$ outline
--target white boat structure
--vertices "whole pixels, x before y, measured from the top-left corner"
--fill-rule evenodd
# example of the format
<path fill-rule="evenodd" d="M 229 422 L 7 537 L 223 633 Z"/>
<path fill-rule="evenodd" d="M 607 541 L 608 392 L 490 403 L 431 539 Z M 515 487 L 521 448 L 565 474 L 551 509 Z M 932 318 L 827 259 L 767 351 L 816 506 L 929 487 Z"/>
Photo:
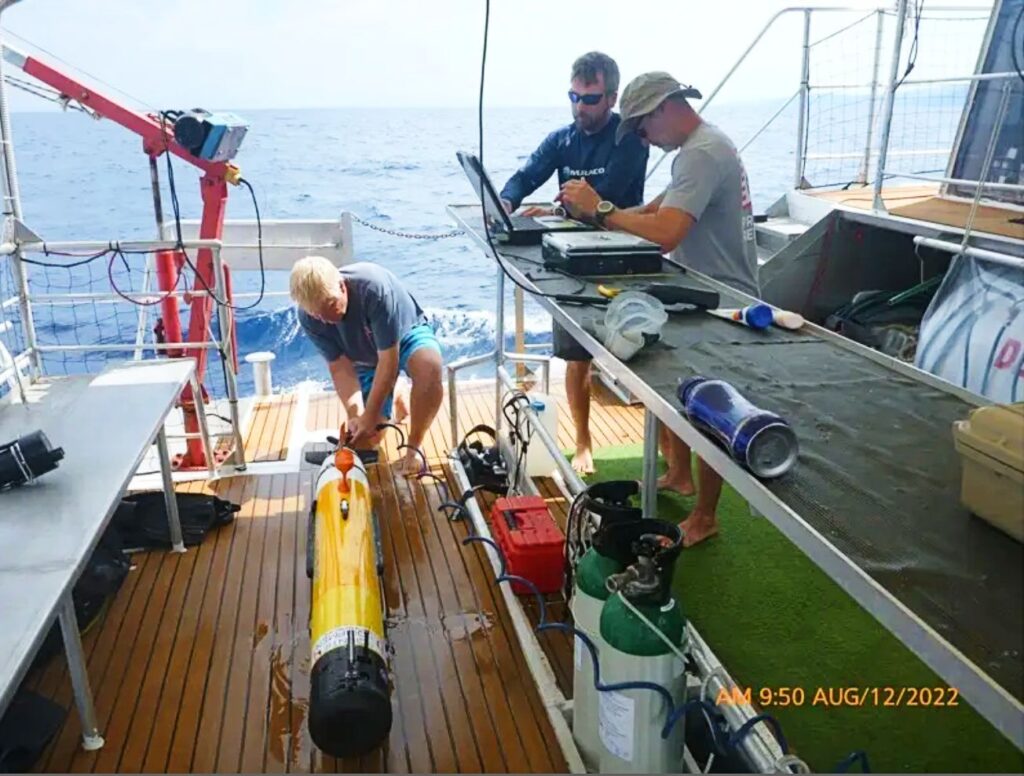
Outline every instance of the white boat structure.
<path fill-rule="evenodd" d="M 808 772 L 800 728 L 779 729 L 780 703 L 757 692 L 756 666 L 738 670 L 718 657 L 732 648 L 706 639 L 693 621 L 667 654 L 679 689 L 639 733 L 632 718 L 645 689 L 600 692 L 600 729 L 580 732 L 572 682 L 586 654 L 571 630 L 570 602 L 559 592 L 535 599 L 494 580 L 506 566 L 496 547 L 466 539 L 493 536 L 487 516 L 494 495 L 476 493 L 456 449 L 466 431 L 481 423 L 495 427 L 506 461 L 519 455 L 502 411 L 509 394 L 540 391 L 558 405 L 562 419 L 553 431 L 527 406 L 534 442 L 554 452 L 549 477 L 513 473 L 512 491 L 542 496 L 562 529 L 583 484 L 562 456 L 573 432 L 551 360 L 521 345 L 505 350 L 506 280 L 531 287 L 523 267 L 507 257 L 497 275 L 495 351 L 448 365 L 447 400 L 424 446 L 425 476 L 406 480 L 389 468 L 401 441 L 392 435 L 367 473 L 380 526 L 393 724 L 384 744 L 358 756 L 333 757 L 315 748 L 306 725 L 310 699 L 310 585 L 306 576 L 307 522 L 316 470 L 304 462 L 341 423 L 337 397 L 305 388 L 272 393 L 271 354 L 249 354 L 235 336 L 235 314 L 266 294 L 232 293 L 232 273 L 285 271 L 311 252 L 343 265 L 357 256 L 350 213 L 331 221 L 224 220 L 226 196 L 242 175 L 232 162 L 246 129 L 232 117 L 217 116 L 218 136 L 190 149 L 173 130 L 181 115 L 139 112 L 57 63 L 4 41 L 0 85 L 4 227 L 0 248 L 0 443 L 41 428 L 65 454 L 58 467 L 0 496 L 0 534 L 14 557 L 0 567 L 0 713 L 12 706 L 19 689 L 74 708 L 34 765 L 45 771 L 587 772 L 600 766 L 588 752 L 610 746 L 640 773 L 650 753 L 676 739 L 660 730 L 675 710 L 680 731 L 666 771 Z M 800 84 L 742 147 L 749 161 L 763 133 L 784 132 L 794 140 L 793 185 L 757 223 L 764 300 L 808 319 L 805 328 L 760 341 L 719 318 L 675 320 L 665 330 L 674 350 L 623 365 L 587 331 L 579 308 L 540 301 L 591 350 L 608 390 L 596 393 L 592 423 L 598 448 L 642 443 L 641 509 L 656 518 L 656 423 L 666 423 L 727 479 L 757 519 L 765 519 L 934 673 L 937 688 L 964 704 L 964 767 L 1016 768 L 1024 751 L 1024 584 L 1020 543 L 973 518 L 958 502 L 960 469 L 950 425 L 977 406 L 1024 401 L 1024 106 L 1024 80 L 1018 63 L 1024 0 L 998 0 L 991 9 L 899 3 L 875 9 L 793 8 L 774 16 L 703 105 L 708 117 L 774 25 L 794 16 L 802 21 Z M 141 241 L 100 233 L 68 241 L 48 241 L 23 218 L 6 89 L 17 86 L 120 125 L 141 137 L 153 180 L 154 238 Z M 742 386 L 768 385 L 801 435 L 802 460 L 793 478 L 761 483 L 687 422 L 674 402 L 674 377 L 708 369 Z M 124 491 L 155 488 L 166 494 L 173 551 L 137 553 L 127 579 L 93 626 L 80 636 L 71 593 Z M 242 506 L 234 520 L 185 551 L 170 492 L 212 492 Z M 199 220 L 181 219 L 173 185 L 171 155 L 200 169 L 204 210 Z M 447 209 L 467 238 L 493 258 L 493 248 L 476 227 L 479 203 Z M 60 621 L 67 659 L 30 667 L 53 622 Z M 868 765 L 861 745 L 843 743 L 843 768 Z M 239 396 L 238 374 L 253 367 L 257 394 Z M 693 279 L 741 304 L 750 300 L 706 277 Z M 487 381 L 459 381 L 464 368 L 495 367 Z"/>

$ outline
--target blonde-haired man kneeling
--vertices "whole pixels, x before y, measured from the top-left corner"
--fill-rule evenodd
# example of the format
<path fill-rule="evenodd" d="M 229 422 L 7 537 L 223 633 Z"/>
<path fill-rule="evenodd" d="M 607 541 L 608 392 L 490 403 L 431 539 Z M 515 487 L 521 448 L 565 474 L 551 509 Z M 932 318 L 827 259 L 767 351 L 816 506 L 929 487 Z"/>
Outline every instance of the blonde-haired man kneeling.
<path fill-rule="evenodd" d="M 357 262 L 338 269 L 327 258 L 312 256 L 299 260 L 291 269 L 290 294 L 299 307 L 299 323 L 327 362 L 333 385 L 348 415 L 342 431 L 353 448 L 375 447 L 379 442 L 378 425 L 391 418 L 394 389 L 400 370 L 411 379 L 408 445 L 401 466 L 406 475 L 418 472 L 421 465 L 417 453 L 443 399 L 441 348 L 419 305 L 394 274 L 375 263 Z"/>

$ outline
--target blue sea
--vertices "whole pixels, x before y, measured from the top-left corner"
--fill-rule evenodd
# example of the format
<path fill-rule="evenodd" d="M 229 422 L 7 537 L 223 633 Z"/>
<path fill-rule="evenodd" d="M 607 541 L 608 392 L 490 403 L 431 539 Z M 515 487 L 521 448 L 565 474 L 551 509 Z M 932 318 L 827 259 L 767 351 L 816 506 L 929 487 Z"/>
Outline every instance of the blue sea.
<path fill-rule="evenodd" d="M 256 190 L 263 219 L 337 218 L 344 210 L 383 228 L 418 233 L 439 233 L 453 229 L 444 206 L 472 200 L 473 193 L 454 156 L 457 149 L 477 150 L 477 117 L 474 109 L 350 109 L 269 111 L 236 110 L 252 124 L 236 161 Z M 96 121 L 79 113 L 15 113 L 12 122 L 25 222 L 45 240 L 156 238 L 147 159 L 137 138 L 109 121 Z M 355 257 L 387 266 L 402 278 L 434 322 L 448 360 L 488 351 L 494 345 L 495 267 L 465 236 L 432 241 L 396 238 L 356 225 L 354 235 Z M 295 313 L 283 296 L 239 314 L 237 325 L 240 355 L 262 350 L 275 351 L 274 377 L 277 388 L 326 377 L 321 360 L 297 328 Z M 528 108 L 485 111 L 484 162 L 499 187 L 526 158 L 548 132 L 570 120 L 568 109 Z M 138 321 L 132 306 L 89 303 L 70 308 L 38 304 L 34 310 L 41 343 L 133 342 Z M 761 212 L 792 185 L 795 147 L 795 111 L 791 109 L 744 151 L 756 212 Z M 110 290 L 106 259 L 72 270 L 32 267 L 33 294 Z M 742 145 L 779 106 L 779 101 L 713 106 L 705 116 Z M 175 160 L 175 176 L 183 219 L 199 217 L 198 175 L 186 162 Z M 50 372 L 96 370 L 105 358 L 130 354 L 48 354 L 45 364 Z M 134 257 L 109 267 L 120 289 L 140 288 L 142 258 Z M 532 302 L 527 309 L 527 341 L 550 342 L 550 319 Z M 228 218 L 253 218 L 252 204 L 245 188 L 230 190 Z M 647 199 L 659 193 L 669 178 L 670 159 L 666 159 L 647 182 Z M 236 275 L 235 291 L 258 290 L 259 273 L 247 272 Z M 287 272 L 270 272 L 265 280 L 269 292 L 287 289 Z M 239 381 L 244 394 L 252 390 L 251 370 L 243 364 Z M 557 190 L 553 178 L 534 197 L 548 202 Z M 211 368 L 210 389 L 221 393 L 219 369 Z M 165 188 L 163 206 L 170 218 L 170 201 Z M 651 167 L 663 155 L 652 148 Z"/>

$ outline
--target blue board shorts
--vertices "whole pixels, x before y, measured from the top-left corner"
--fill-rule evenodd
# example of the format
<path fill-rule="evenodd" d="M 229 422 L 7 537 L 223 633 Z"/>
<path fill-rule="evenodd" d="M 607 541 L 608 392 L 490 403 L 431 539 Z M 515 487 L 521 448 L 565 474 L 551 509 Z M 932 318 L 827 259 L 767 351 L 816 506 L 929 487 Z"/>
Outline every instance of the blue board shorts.
<path fill-rule="evenodd" d="M 406 372 L 408 361 L 412 354 L 422 348 L 430 348 L 441 354 L 441 348 L 434 331 L 429 324 L 424 323 L 413 327 L 401 338 L 399 345 L 399 372 Z M 375 374 L 375 368 L 369 367 L 357 366 L 356 370 L 364 403 L 368 398 Z M 393 394 L 389 394 L 385 400 L 382 410 L 382 415 L 386 420 L 390 420 L 392 416 Z"/>

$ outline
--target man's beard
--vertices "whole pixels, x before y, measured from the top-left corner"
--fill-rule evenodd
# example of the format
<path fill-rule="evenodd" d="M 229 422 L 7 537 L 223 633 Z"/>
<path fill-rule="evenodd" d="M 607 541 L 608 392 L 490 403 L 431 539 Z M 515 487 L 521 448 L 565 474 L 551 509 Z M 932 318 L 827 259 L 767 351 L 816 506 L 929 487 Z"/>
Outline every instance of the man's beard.
<path fill-rule="evenodd" d="M 574 117 L 576 127 L 580 130 L 588 133 L 592 133 L 598 130 L 605 125 L 610 115 L 606 114 L 599 116 L 584 116 L 581 114 Z"/>
<path fill-rule="evenodd" d="M 596 125 L 596 120 L 590 117 L 576 116 L 575 122 L 578 129 L 585 131 L 591 131 Z"/>

